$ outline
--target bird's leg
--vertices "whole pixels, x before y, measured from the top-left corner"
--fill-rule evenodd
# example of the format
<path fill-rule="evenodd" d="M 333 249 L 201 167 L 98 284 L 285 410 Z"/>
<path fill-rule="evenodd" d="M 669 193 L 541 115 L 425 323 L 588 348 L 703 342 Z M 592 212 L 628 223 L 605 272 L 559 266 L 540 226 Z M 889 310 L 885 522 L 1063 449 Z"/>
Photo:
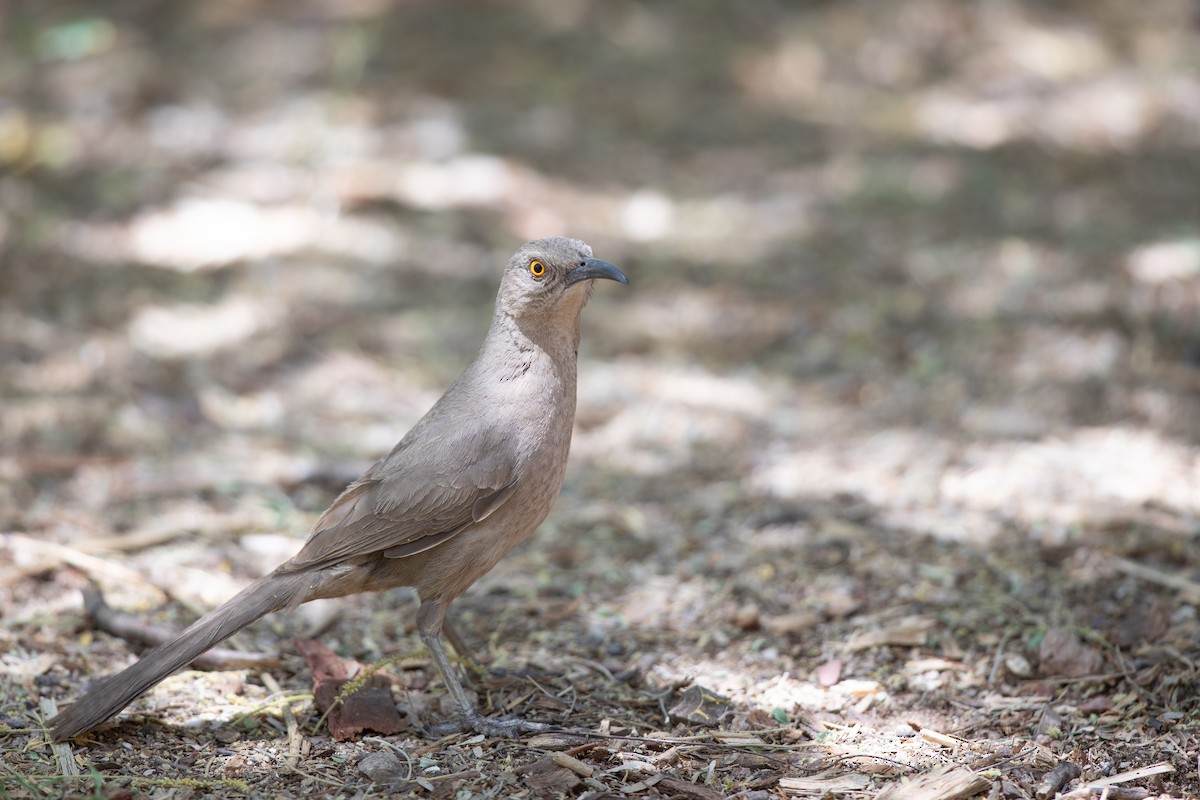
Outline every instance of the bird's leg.
<path fill-rule="evenodd" d="M 551 730 L 554 726 L 528 721 L 518 717 L 487 718 L 476 711 L 454 670 L 441 639 L 448 602 L 439 599 L 423 600 L 417 615 L 417 626 L 420 637 L 428 649 L 439 672 L 451 696 L 459 707 L 462 715 L 462 725 L 451 726 L 450 731 L 467 728 L 489 737 L 511 737 L 524 733 Z M 438 735 L 448 732 L 444 726 L 436 726 L 432 731 Z"/>
<path fill-rule="evenodd" d="M 460 662 L 465 666 L 469 677 L 476 679 L 485 678 L 489 673 L 489 669 L 483 666 L 476 657 L 472 648 L 468 646 L 448 616 L 442 620 L 442 633 L 454 649 Z"/>
<path fill-rule="evenodd" d="M 454 649 L 460 662 L 466 667 L 468 679 L 505 678 L 521 678 L 525 677 L 544 678 L 557 676 L 562 673 L 527 668 L 512 669 L 484 666 L 476 657 L 473 649 L 465 642 L 447 614 L 443 622 L 442 633 Z"/>

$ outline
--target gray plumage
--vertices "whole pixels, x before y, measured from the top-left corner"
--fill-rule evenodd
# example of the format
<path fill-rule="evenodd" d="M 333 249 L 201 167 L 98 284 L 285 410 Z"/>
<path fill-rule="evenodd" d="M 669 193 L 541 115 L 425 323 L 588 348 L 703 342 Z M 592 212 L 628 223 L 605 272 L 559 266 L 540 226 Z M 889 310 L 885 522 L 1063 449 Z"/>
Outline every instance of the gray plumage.
<path fill-rule="evenodd" d="M 421 599 L 417 628 L 467 724 L 485 735 L 507 735 L 539 727 L 518 719 L 489 719 L 475 712 L 440 642 L 449 605 L 543 521 L 561 487 L 571 438 L 576 400 L 576 370 L 581 314 L 595 278 L 629 282 L 617 267 L 592 257 L 591 247 L 576 239 L 554 238 L 526 242 L 508 261 L 501 283 L 491 327 L 475 360 L 393 450 L 347 488 L 320 517 L 299 553 L 124 671 L 101 682 L 50 722 L 55 741 L 82 734 L 117 713 L 136 697 L 219 642 L 268 613 L 312 600 L 404 586 L 415 587 Z"/>

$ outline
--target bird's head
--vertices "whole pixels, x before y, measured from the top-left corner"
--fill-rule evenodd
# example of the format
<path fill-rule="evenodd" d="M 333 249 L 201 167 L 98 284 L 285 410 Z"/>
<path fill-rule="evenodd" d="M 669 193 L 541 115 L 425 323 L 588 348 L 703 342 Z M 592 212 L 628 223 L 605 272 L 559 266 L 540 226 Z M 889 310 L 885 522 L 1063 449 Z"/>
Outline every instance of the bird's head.
<path fill-rule="evenodd" d="M 593 257 L 591 248 L 583 241 L 562 237 L 554 237 L 527 242 L 518 249 L 507 264 L 497 302 L 501 309 L 518 320 L 539 316 L 552 318 L 571 313 L 577 314 L 586 302 L 595 279 L 608 279 L 628 284 L 628 278 L 613 264 Z"/>

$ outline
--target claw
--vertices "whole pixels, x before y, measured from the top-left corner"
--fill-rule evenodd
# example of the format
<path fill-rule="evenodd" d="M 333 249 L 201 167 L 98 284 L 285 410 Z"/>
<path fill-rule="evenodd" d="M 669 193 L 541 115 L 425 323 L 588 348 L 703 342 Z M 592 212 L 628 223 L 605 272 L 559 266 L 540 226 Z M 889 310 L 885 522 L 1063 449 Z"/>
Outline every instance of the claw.
<path fill-rule="evenodd" d="M 504 717 L 486 717 L 477 715 L 475 719 L 469 721 L 472 728 L 478 733 L 491 738 L 512 738 L 525 734 L 557 730 L 558 726 L 530 721 L 523 718 L 514 716 Z"/>
<path fill-rule="evenodd" d="M 489 717 L 474 713 L 467 717 L 427 726 L 426 733 L 434 739 L 461 732 L 472 731 L 490 738 L 514 738 L 525 734 L 561 730 L 557 725 L 530 721 L 518 716 Z"/>

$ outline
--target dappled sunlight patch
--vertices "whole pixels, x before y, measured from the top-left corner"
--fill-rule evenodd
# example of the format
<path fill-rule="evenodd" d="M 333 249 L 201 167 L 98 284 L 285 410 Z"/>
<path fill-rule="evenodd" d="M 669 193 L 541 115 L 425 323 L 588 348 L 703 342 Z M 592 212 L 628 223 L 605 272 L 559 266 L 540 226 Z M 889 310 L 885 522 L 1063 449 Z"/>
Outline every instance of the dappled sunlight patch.
<path fill-rule="evenodd" d="M 186 198 L 164 209 L 151 211 L 132 219 L 125 233 L 128 258 L 142 263 L 163 266 L 185 272 L 227 264 L 235 261 L 261 258 L 295 251 L 310 241 L 316 219 L 312 211 L 301 208 L 270 209 L 249 204 L 225 200 Z M 87 248 L 88 238 L 84 233 L 78 246 L 71 248 L 75 253 Z"/>
<path fill-rule="evenodd" d="M 56 394 L 86 390 L 104 379 L 109 371 L 127 369 L 130 355 L 123 336 L 107 332 L 96 332 L 84 341 L 62 343 L 61 349 L 49 352 L 45 358 L 37 361 L 16 363 L 9 365 L 11 379 L 15 387 L 28 392 L 50 391 Z M 24 322 L 32 327 L 32 321 L 15 319 L 16 324 Z"/>
<path fill-rule="evenodd" d="M 589 460 L 600 459 L 609 464 L 644 474 L 658 473 L 684 466 L 697 445 L 729 446 L 746 438 L 775 404 L 768 392 L 748 377 L 719 375 L 698 369 L 661 369 L 647 363 L 591 364 L 581 378 L 581 396 L 585 397 L 580 416 L 590 424 L 577 432 L 572 449 L 576 456 Z M 602 422 L 598 420 L 601 413 L 608 414 Z"/>
<path fill-rule="evenodd" d="M 937 505 L 901 504 L 879 508 L 878 524 L 897 530 L 931 536 L 943 541 L 985 545 L 1001 536 L 1005 529 L 1006 520 L 991 510 L 966 508 L 961 505 L 945 503 Z"/>
<path fill-rule="evenodd" d="M 722 260 L 736 266 L 757 265 L 764 259 L 775 256 L 781 246 L 804 238 L 812 233 L 817 224 L 810 194 L 792 191 L 783 191 L 771 194 L 751 196 L 721 195 L 709 198 L 681 198 L 674 207 L 674 235 L 661 237 L 663 250 L 677 257 L 703 261 Z M 788 264 L 779 264 L 778 268 L 786 268 Z"/>
<path fill-rule="evenodd" d="M 197 399 L 201 410 L 207 419 L 223 429 L 269 429 L 279 424 L 284 417 L 285 409 L 283 399 L 277 391 L 269 390 L 244 394 L 235 394 L 218 385 L 209 385 L 200 389 Z"/>
<path fill-rule="evenodd" d="M 712 597 L 702 578 L 683 581 L 671 575 L 648 575 L 636 585 L 632 587 L 621 601 L 619 611 L 625 623 L 632 626 L 656 629 L 691 630 L 699 621 Z"/>
<path fill-rule="evenodd" d="M 1012 369 L 1014 379 L 1023 383 L 1048 383 L 1081 381 L 1113 374 L 1127 355 L 1128 346 L 1125 338 L 1111 330 L 1074 330 L 1055 325 L 1048 325 L 1040 327 L 1029 327 L 1019 333 L 1018 349 Z"/>
<path fill-rule="evenodd" d="M 186 273 L 212 269 L 243 261 L 254 261 L 312 250 L 378 263 L 392 261 L 405 253 L 405 240 L 390 224 L 368 218 L 342 218 L 306 205 L 269 206 L 224 199 L 183 198 L 165 207 L 140 214 L 122 225 L 79 223 L 64 225 L 59 238 L 65 252 L 89 260 L 127 260 Z"/>
<path fill-rule="evenodd" d="M 1183 115 L 1170 96 L 1154 96 L 1156 86 L 1123 76 L 1101 78 L 1091 84 L 1062 89 L 1054 102 L 1048 105 L 1044 97 L 1032 91 L 1018 92 L 991 98 L 983 96 L 974 88 L 932 90 L 919 100 L 916 109 L 919 131 L 930 139 L 981 149 L 989 149 L 1017 141 L 1032 140 L 1080 150 L 1128 149 L 1152 133 L 1165 117 Z"/>
<path fill-rule="evenodd" d="M 1200 463 L 1195 452 L 1152 431 L 1126 428 L 1085 429 L 1035 442 L 976 443 L 967 446 L 955 464 L 949 466 L 940 484 L 940 492 L 945 501 L 988 510 L 1029 523 L 1047 519 L 1063 523 L 1082 523 L 1116 509 L 1153 503 L 1192 514 L 1200 510 Z"/>
<path fill-rule="evenodd" d="M 245 343 L 261 331 L 274 327 L 283 312 L 269 299 L 245 296 L 232 296 L 213 304 L 152 305 L 140 309 L 129 325 L 129 337 L 133 346 L 146 355 L 167 360 L 206 357 Z"/>
<path fill-rule="evenodd" d="M 892 429 L 869 434 L 855 434 L 802 443 L 778 444 L 761 460 L 752 480 L 755 488 L 777 497 L 820 497 L 844 492 L 858 495 L 870 502 L 884 507 L 936 502 L 941 475 L 953 458 L 957 448 L 953 442 L 926 432 Z"/>
<path fill-rule="evenodd" d="M 440 163 L 420 162 L 405 166 L 398 171 L 395 184 L 397 197 L 416 207 L 433 210 L 457 207 L 493 204 L 512 195 L 517 178 L 509 164 L 500 158 L 478 154 L 469 154 Z"/>
<path fill-rule="evenodd" d="M 900 431 L 794 447 L 766 459 L 753 479 L 760 489 L 778 497 L 812 497 L 847 491 L 878 505 L 885 516 L 929 533 L 972 529 L 979 535 L 980 513 L 1031 525 L 1048 520 L 1069 524 L 1103 518 L 1118 508 L 1154 503 L 1194 514 L 1200 507 L 1200 462 L 1194 452 L 1151 431 L 1120 428 L 1099 428 L 1031 441 L 980 442 L 962 445 L 926 433 Z M 985 529 L 996 530 L 994 520 Z"/>
<path fill-rule="evenodd" d="M 1126 269 L 1133 282 L 1133 290 L 1129 293 L 1128 304 L 1134 312 L 1153 318 L 1161 332 L 1194 343 L 1200 336 L 1200 238 L 1194 237 L 1148 243 L 1132 250 L 1126 260 Z"/>
<path fill-rule="evenodd" d="M 1200 90 L 1195 81 L 1178 74 L 1163 78 L 1162 62 L 1184 58 L 1187 24 L 1182 20 L 1173 32 L 1156 31 L 1149 17 L 1124 16 L 1124 23 L 1137 23 L 1126 34 L 1142 46 L 1120 48 L 1099 23 L 1066 24 L 1019 5 L 966 7 L 943 3 L 897 7 L 885 16 L 890 36 L 879 36 L 880 15 L 839 7 L 809 16 L 837 28 L 837 35 L 814 38 L 811 25 L 786 28 L 771 47 L 735 61 L 731 72 L 743 91 L 757 103 L 815 122 L 857 127 L 983 150 L 1020 142 L 1037 142 L 1088 152 L 1129 149 L 1163 134 L 1195 143 L 1194 102 Z M 964 29 L 975 33 L 970 50 L 961 50 Z M 956 66 L 948 75 L 939 67 L 950 61 Z"/>
<path fill-rule="evenodd" d="M 863 678 L 845 678 L 825 687 L 814 679 L 803 679 L 786 672 L 772 672 L 766 667 L 745 662 L 744 657 L 704 658 L 695 660 L 669 659 L 659 663 L 651 673 L 658 682 L 676 684 L 696 683 L 733 700 L 741 710 L 756 709 L 767 714 L 781 713 L 787 718 L 801 717 L 813 712 L 862 714 L 877 705 L 886 705 L 891 699 L 886 689 L 877 681 Z"/>
<path fill-rule="evenodd" d="M 329 351 L 302 369 L 296 370 L 285 386 L 288 396 L 307 406 L 319 406 L 328 414 L 352 415 L 359 419 L 363 413 L 383 412 L 391 416 L 406 407 L 426 409 L 440 396 L 436 388 L 419 389 L 384 363 L 352 351 Z"/>
<path fill-rule="evenodd" d="M 662 351 L 667 349 L 681 353 L 704 353 L 705 349 L 722 358 L 754 357 L 768 350 L 790 334 L 797 325 L 795 308 L 769 299 L 754 299 L 739 289 L 730 287 L 716 291 L 691 287 L 675 287 L 668 291 L 647 289 L 619 304 L 611 304 L 606 310 L 605 318 L 596 324 L 612 331 L 611 336 Z"/>
<path fill-rule="evenodd" d="M 308 432 L 307 436 L 341 453 L 352 453 L 363 459 L 374 459 L 387 452 L 438 398 L 443 387 L 415 388 L 411 377 L 398 373 L 383 363 L 351 350 L 329 351 L 305 366 L 294 370 L 282 383 L 283 391 L 288 398 L 288 423 L 302 425 Z"/>
<path fill-rule="evenodd" d="M 621 211 L 621 225 L 629 239 L 642 242 L 662 239 L 674 231 L 676 213 L 674 203 L 662 192 L 642 189 L 633 193 L 627 199 Z"/>
<path fill-rule="evenodd" d="M 1164 285 L 1177 281 L 1200 280 L 1200 239 L 1193 238 L 1151 243 L 1134 249 L 1129 255 L 1127 261 L 1127 269 L 1136 282 L 1152 286 Z"/>
<path fill-rule="evenodd" d="M 949 310 L 965 318 L 985 320 L 1004 314 L 1025 314 L 1030 312 L 1087 314 L 1100 312 L 1112 299 L 1111 289 L 1085 275 L 1084 264 L 1075 252 L 1016 236 L 995 240 L 973 241 L 951 240 L 913 249 L 902 256 L 909 276 L 925 292 L 937 292 Z"/>
<path fill-rule="evenodd" d="M 183 493 L 201 490 L 249 485 L 254 486 L 289 485 L 313 472 L 316 462 L 314 455 L 286 447 L 276 439 L 234 431 L 227 435 L 213 438 L 180 458 L 160 459 L 143 463 L 139 467 L 141 472 L 132 488 L 142 492 Z"/>

